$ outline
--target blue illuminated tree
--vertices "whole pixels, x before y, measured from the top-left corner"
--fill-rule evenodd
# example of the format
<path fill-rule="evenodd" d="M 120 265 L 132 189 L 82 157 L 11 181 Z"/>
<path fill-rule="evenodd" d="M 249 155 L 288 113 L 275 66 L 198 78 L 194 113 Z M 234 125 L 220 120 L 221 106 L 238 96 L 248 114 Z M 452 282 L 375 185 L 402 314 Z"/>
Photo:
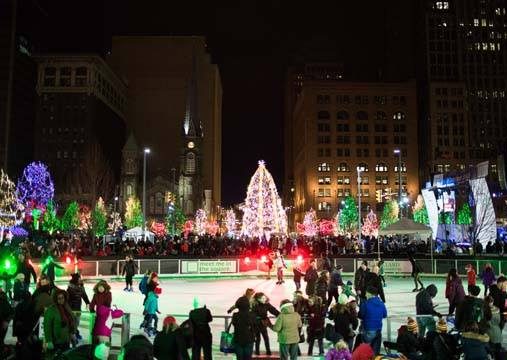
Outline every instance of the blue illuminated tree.
<path fill-rule="evenodd" d="M 25 168 L 21 177 L 18 181 L 16 190 L 17 196 L 20 202 L 25 205 L 33 201 L 36 205 L 45 205 L 54 197 L 54 184 L 48 169 L 46 165 L 40 162 L 32 162 Z"/>

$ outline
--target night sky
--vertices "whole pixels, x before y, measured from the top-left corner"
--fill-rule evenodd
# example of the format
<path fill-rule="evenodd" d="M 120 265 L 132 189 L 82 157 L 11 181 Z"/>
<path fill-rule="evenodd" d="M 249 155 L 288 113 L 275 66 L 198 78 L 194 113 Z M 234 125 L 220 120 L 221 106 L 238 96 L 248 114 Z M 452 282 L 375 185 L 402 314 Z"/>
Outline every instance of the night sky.
<path fill-rule="evenodd" d="M 209 49 L 220 70 L 223 87 L 222 201 L 224 206 L 243 201 L 249 179 L 257 167 L 257 160 L 265 159 L 280 191 L 283 179 L 283 98 L 284 80 L 287 65 L 316 61 L 342 62 L 345 69 L 345 80 L 378 80 L 380 75 L 383 80 L 404 80 L 415 77 L 414 55 L 415 51 L 414 1 L 399 0 L 375 1 L 334 1 L 324 0 L 319 2 L 270 0 L 266 1 L 169 1 L 89 0 L 85 1 L 39 0 L 47 11 L 40 34 L 45 51 L 108 53 L 112 35 L 203 35 L 207 37 Z"/>

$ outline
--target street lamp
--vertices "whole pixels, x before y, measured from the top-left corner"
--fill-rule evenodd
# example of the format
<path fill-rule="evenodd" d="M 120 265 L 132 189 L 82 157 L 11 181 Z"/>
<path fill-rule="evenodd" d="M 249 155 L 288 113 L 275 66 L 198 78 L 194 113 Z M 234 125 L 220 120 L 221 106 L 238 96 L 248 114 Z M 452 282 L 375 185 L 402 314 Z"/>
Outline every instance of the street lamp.
<path fill-rule="evenodd" d="M 143 222 L 142 226 L 143 234 L 143 239 L 146 243 L 146 169 L 147 155 L 151 153 L 149 148 L 144 148 L 143 157 Z"/>
<path fill-rule="evenodd" d="M 398 183 L 399 181 L 398 188 L 398 202 L 401 208 L 402 206 L 402 190 L 401 171 L 401 153 L 400 149 L 395 149 L 394 152 L 395 155 L 398 155 Z M 402 207 L 399 212 L 399 217 L 400 219 L 402 218 L 402 214 L 403 210 Z"/>
<path fill-rule="evenodd" d="M 361 171 L 362 171 L 361 167 L 357 167 L 356 170 L 357 170 L 357 174 L 358 200 L 358 238 L 359 244 L 361 241 L 361 186 L 360 188 L 361 182 Z"/>
<path fill-rule="evenodd" d="M 114 201 L 113 222 L 113 237 L 116 233 L 116 215 L 117 217 L 116 211 L 117 207 L 117 203 L 119 199 L 119 197 L 117 196 L 114 197 Z"/>

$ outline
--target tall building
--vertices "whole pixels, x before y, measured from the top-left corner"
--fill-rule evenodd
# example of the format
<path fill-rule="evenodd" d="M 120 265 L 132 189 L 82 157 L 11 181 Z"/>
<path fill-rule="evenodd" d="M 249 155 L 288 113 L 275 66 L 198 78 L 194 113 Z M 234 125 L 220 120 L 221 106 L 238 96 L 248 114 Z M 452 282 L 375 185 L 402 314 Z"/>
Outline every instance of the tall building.
<path fill-rule="evenodd" d="M 303 81 L 292 115 L 292 152 L 285 155 L 293 166 L 289 173 L 293 175 L 293 189 L 291 202 L 294 207 L 290 214 L 294 216 L 293 220 L 301 222 L 305 212 L 311 208 L 315 209 L 320 218 L 330 218 L 335 216 L 344 198 L 350 195 L 358 198 L 357 169 L 361 169 L 361 195 L 363 215 L 370 209 L 381 211 L 384 199 L 391 197 L 398 198 L 399 178 L 401 174 L 402 195 L 414 201 L 419 191 L 418 170 L 418 152 L 416 91 L 415 82 L 359 82 L 331 81 L 316 79 Z M 375 200 L 378 193 L 379 201 Z"/>
<path fill-rule="evenodd" d="M 170 184 L 178 183 L 182 193 L 178 194 L 179 202 L 187 215 L 193 215 L 196 210 L 203 207 L 210 213 L 221 203 L 221 118 L 222 92 L 220 75 L 217 66 L 212 63 L 203 37 L 191 36 L 167 36 L 149 37 L 115 36 L 112 42 L 112 51 L 107 62 L 128 84 L 128 104 L 126 115 L 128 125 L 132 130 L 139 146 L 151 148 L 147 170 L 149 178 L 159 176 L 168 180 Z"/>
<path fill-rule="evenodd" d="M 105 201 L 110 201 L 117 194 L 116 186 L 119 182 L 123 147 L 125 142 L 125 127 L 126 85 L 113 72 L 103 59 L 95 55 L 39 55 L 35 57 L 38 64 L 38 79 L 37 83 L 38 105 L 35 135 L 35 158 L 48 164 L 55 182 L 56 198 L 63 202 L 76 200 L 93 205 L 98 197 L 102 196 Z"/>
<path fill-rule="evenodd" d="M 507 16 L 506 11 L 507 1 L 503 0 L 492 1 L 484 0 L 452 0 L 446 1 L 420 0 L 420 13 L 425 15 L 419 18 L 423 23 L 417 24 L 420 31 L 420 57 L 423 61 L 422 72 L 421 114 L 424 121 L 421 121 L 421 138 L 423 139 L 422 166 L 426 180 L 433 173 L 461 170 L 469 165 L 485 160 L 490 160 L 490 171 L 495 172 L 497 155 L 504 153 L 507 149 L 506 131 L 507 119 L 506 85 L 507 67 Z"/>

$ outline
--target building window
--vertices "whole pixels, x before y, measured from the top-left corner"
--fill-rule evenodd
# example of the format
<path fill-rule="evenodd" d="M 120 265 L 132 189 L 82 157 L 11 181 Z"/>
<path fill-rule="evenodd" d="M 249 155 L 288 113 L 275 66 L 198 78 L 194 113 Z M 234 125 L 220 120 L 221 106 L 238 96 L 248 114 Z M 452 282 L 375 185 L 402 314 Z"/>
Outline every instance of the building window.
<path fill-rule="evenodd" d="M 318 210 L 321 211 L 331 211 L 331 204 L 329 202 L 325 202 L 325 201 L 323 202 L 319 202 L 318 205 Z"/>
<path fill-rule="evenodd" d="M 331 184 L 331 178 L 329 177 L 320 177 L 318 178 L 318 182 L 320 185 L 324 184 L 328 185 Z"/>
<path fill-rule="evenodd" d="M 195 154 L 191 152 L 188 152 L 186 156 L 186 173 L 190 174 L 194 174 L 195 172 L 196 165 L 195 160 Z"/>
<path fill-rule="evenodd" d="M 388 170 L 388 168 L 386 164 L 384 163 L 378 163 L 375 168 L 376 172 L 387 172 Z"/>
<path fill-rule="evenodd" d="M 387 116 L 385 112 L 381 111 L 377 111 L 376 114 L 375 120 L 378 121 L 387 121 Z"/>
<path fill-rule="evenodd" d="M 403 112 L 399 111 L 393 114 L 393 120 L 396 120 L 400 121 L 405 120 L 405 114 Z"/>
<path fill-rule="evenodd" d="M 377 105 L 386 105 L 387 103 L 387 96 L 375 96 L 374 99 L 374 103 Z"/>
<path fill-rule="evenodd" d="M 318 197 L 330 197 L 331 195 L 331 189 L 327 188 L 319 188 L 318 191 Z"/>
<path fill-rule="evenodd" d="M 340 111 L 338 112 L 337 113 L 337 117 L 336 115 L 337 120 L 349 120 L 350 117 L 348 112 L 346 111 Z"/>
<path fill-rule="evenodd" d="M 357 167 L 358 170 L 362 172 L 368 172 L 369 170 L 368 165 L 365 163 L 359 163 Z"/>
<path fill-rule="evenodd" d="M 318 136 L 317 141 L 318 144 L 330 144 L 330 136 Z"/>
<path fill-rule="evenodd" d="M 350 183 L 350 177 L 348 176 L 338 176 L 337 179 L 337 184 L 340 185 L 344 185 L 342 184 L 349 185 Z"/>
<path fill-rule="evenodd" d="M 70 87 L 71 85 L 71 79 L 72 71 L 71 67 L 62 67 L 60 70 L 60 75 L 59 86 L 64 87 Z"/>
<path fill-rule="evenodd" d="M 344 196 L 346 197 L 351 195 L 351 189 L 349 188 L 345 188 L 343 189 L 344 191 Z"/>
<path fill-rule="evenodd" d="M 388 185 L 388 176 L 375 175 L 375 184 L 378 185 Z"/>
<path fill-rule="evenodd" d="M 435 8 L 439 10 L 445 10 L 449 9 L 449 2 L 447 1 L 437 1 L 435 4 Z"/>
<path fill-rule="evenodd" d="M 129 196 L 133 195 L 133 188 L 131 184 L 128 184 L 126 188 L 126 193 L 127 197 L 131 197 Z"/>
<path fill-rule="evenodd" d="M 87 68 L 85 67 L 79 67 L 76 69 L 75 80 L 75 85 L 79 87 L 82 87 L 87 85 Z"/>
<path fill-rule="evenodd" d="M 317 118 L 320 119 L 326 119 L 326 120 L 330 119 L 330 115 L 328 111 L 319 111 L 317 115 Z"/>
<path fill-rule="evenodd" d="M 367 132 L 369 131 L 368 127 L 368 124 L 356 124 L 356 131 L 359 132 Z"/>
<path fill-rule="evenodd" d="M 369 197 L 369 189 L 365 188 L 367 189 L 361 189 L 361 196 L 364 197 Z"/>
<path fill-rule="evenodd" d="M 351 131 L 349 129 L 349 124 L 343 124 L 339 123 L 338 125 L 337 123 L 336 130 L 338 132 L 347 132 Z"/>
<path fill-rule="evenodd" d="M 52 87 L 56 85 L 56 68 L 54 67 L 46 67 L 44 70 L 44 86 Z"/>
<path fill-rule="evenodd" d="M 402 185 L 406 185 L 407 183 L 407 177 L 406 175 L 402 175 L 401 180 L 402 178 Z M 395 178 L 395 185 L 399 185 L 399 178 L 397 175 Z"/>
<path fill-rule="evenodd" d="M 401 172 L 407 172 L 406 164 L 405 163 L 401 163 Z M 398 165 L 397 163 L 394 167 L 394 172 L 396 172 L 397 174 L 398 170 Z"/>
<path fill-rule="evenodd" d="M 369 177 L 367 176 L 361 176 L 361 184 L 368 185 L 369 183 Z"/>
<path fill-rule="evenodd" d="M 328 123 L 318 123 L 317 126 L 319 132 L 330 132 L 330 124 Z"/>
<path fill-rule="evenodd" d="M 317 156 L 320 157 L 330 157 L 331 155 L 331 150 L 328 148 L 318 148 L 317 151 Z"/>
<path fill-rule="evenodd" d="M 356 114 L 356 119 L 359 120 L 368 120 L 368 113 L 364 111 L 358 111 Z"/>
<path fill-rule="evenodd" d="M 318 171 L 321 172 L 329 172 L 330 170 L 330 164 L 325 162 L 318 164 Z"/>
<path fill-rule="evenodd" d="M 337 170 L 339 172 L 349 172 L 350 170 L 348 165 L 346 164 L 348 163 L 343 162 L 339 164 Z"/>
<path fill-rule="evenodd" d="M 336 141 L 337 144 L 350 144 L 350 137 L 348 136 L 337 136 Z"/>

